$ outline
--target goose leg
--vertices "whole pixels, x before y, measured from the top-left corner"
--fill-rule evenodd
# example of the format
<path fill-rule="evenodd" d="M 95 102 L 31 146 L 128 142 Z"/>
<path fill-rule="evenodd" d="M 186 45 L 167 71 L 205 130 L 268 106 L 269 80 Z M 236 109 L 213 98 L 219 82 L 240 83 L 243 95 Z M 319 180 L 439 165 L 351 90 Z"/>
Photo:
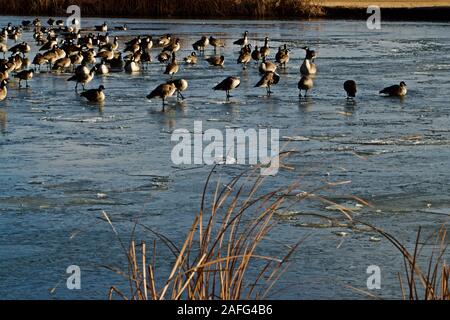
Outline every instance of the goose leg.
<path fill-rule="evenodd" d="M 185 98 L 180 91 L 179 94 L 182 100 L 186 99 Z"/>

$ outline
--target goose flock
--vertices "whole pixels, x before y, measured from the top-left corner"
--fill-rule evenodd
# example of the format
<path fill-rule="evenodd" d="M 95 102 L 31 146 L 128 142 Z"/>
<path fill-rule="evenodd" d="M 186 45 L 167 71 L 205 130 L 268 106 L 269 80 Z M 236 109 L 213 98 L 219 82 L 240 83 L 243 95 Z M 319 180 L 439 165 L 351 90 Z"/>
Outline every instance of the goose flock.
<path fill-rule="evenodd" d="M 104 85 L 87 90 L 86 86 L 96 77 L 113 72 L 123 72 L 132 73 L 144 70 L 153 62 L 152 51 L 158 48 L 159 53 L 154 56 L 164 66 L 164 74 L 170 78 L 159 85 L 146 96 L 149 99 L 158 98 L 162 100 L 163 112 L 166 99 L 176 94 L 177 99 L 185 99 L 183 93 L 189 87 L 187 79 L 175 78 L 182 64 L 195 65 L 202 59 L 215 68 L 224 68 L 225 56 L 216 54 L 219 49 L 225 47 L 225 41 L 213 36 L 203 36 L 192 44 L 193 51 L 181 60 L 178 55 L 181 50 L 181 39 L 171 34 L 166 34 L 155 39 L 151 36 L 137 36 L 121 44 L 118 36 L 111 37 L 109 33 L 110 28 L 106 22 L 93 28 L 97 33 L 87 30 L 77 30 L 64 26 L 64 21 L 51 18 L 45 24 L 37 17 L 32 21 L 27 20 L 18 25 L 9 24 L 0 29 L 0 54 L 4 55 L 0 62 L 0 101 L 6 99 L 8 92 L 8 82 L 18 78 L 19 90 L 25 81 L 25 86 L 29 87 L 35 73 L 44 68 L 51 72 L 67 72 L 73 74 L 66 79 L 75 83 L 75 90 L 82 86 L 81 96 L 92 102 L 103 102 L 106 98 Z M 258 64 L 258 69 L 261 77 L 254 87 L 265 88 L 268 97 L 272 94 L 271 88 L 279 83 L 280 79 L 277 69 L 286 69 L 289 62 L 291 49 L 285 44 L 278 48 L 273 62 L 269 60 L 271 50 L 269 37 L 265 37 L 262 46 L 252 45 L 249 32 L 245 31 L 242 36 L 232 43 L 240 50 L 234 63 L 240 64 L 245 71 L 251 63 Z M 314 86 L 314 79 L 317 73 L 316 58 L 317 52 L 306 46 L 301 48 L 306 53 L 299 69 L 299 80 L 297 85 L 300 98 L 305 97 Z M 210 89 L 225 91 L 227 102 L 232 91 L 240 86 L 242 80 L 236 75 L 231 75 Z M 378 92 L 383 95 L 402 97 L 408 92 L 404 81 L 397 85 L 389 86 Z M 33 58 L 29 57 L 31 50 L 30 44 L 19 40 L 26 31 L 33 32 L 33 39 L 39 48 L 38 52 Z M 346 80 L 343 86 L 349 100 L 355 99 L 358 88 L 355 80 Z M 128 26 L 125 24 L 120 26 L 113 26 L 113 30 L 128 30 Z M 214 54 L 206 58 L 204 53 L 211 45 Z"/>

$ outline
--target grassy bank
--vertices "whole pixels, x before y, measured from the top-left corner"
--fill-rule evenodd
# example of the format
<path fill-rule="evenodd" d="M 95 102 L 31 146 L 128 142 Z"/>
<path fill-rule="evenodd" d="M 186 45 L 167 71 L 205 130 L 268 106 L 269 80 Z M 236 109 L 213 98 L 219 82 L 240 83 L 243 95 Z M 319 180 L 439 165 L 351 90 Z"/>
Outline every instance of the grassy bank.
<path fill-rule="evenodd" d="M 0 0 L 1 15 L 14 15 L 47 16 L 62 17 L 67 16 L 66 9 L 69 5 L 75 4 L 80 6 L 83 16 L 110 17 L 168 18 L 182 18 L 223 19 L 227 18 L 274 19 L 325 18 L 367 19 L 366 8 L 370 5 L 375 4 L 381 6 L 383 19 L 392 20 L 417 20 L 450 21 L 450 0 L 391 1 L 324 0 L 184 0 L 111 0 L 107 1 L 91 0 Z"/>
<path fill-rule="evenodd" d="M 321 7 L 310 0 L 193 0 L 111 0 L 107 1 L 99 0 L 36 0 L 32 1 L 26 0 L 0 0 L 1 15 L 35 15 L 66 16 L 66 8 L 70 5 L 79 5 L 84 16 L 99 16 L 110 17 L 119 16 L 124 17 L 197 18 L 229 18 L 240 17 L 263 18 L 289 18 L 316 17 L 322 15 Z"/>

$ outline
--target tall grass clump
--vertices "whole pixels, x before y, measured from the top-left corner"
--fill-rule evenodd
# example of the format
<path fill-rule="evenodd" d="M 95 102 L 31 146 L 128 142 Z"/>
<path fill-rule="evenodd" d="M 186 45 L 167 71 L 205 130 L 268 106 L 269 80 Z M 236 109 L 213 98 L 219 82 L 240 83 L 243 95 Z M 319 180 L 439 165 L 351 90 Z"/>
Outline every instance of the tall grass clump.
<path fill-rule="evenodd" d="M 382 235 L 398 249 L 404 261 L 404 272 L 398 274 L 400 285 L 401 295 L 404 300 L 450 300 L 450 266 L 447 264 L 446 257 L 449 239 L 448 238 L 447 230 L 444 226 L 422 241 L 421 227 L 418 230 L 413 250 L 409 249 L 394 236 L 376 227 L 366 224 Z"/>
<path fill-rule="evenodd" d="M 150 1 L 138 0 L 112 0 L 108 1 L 96 0 L 36 0 L 32 1 L 26 0 L 0 0 L 1 14 L 66 16 L 66 8 L 70 5 L 80 5 L 82 15 L 92 16 L 115 17 L 119 16 L 128 17 L 152 17 L 163 18 L 167 17 L 180 18 L 232 18 L 236 17 L 259 18 L 286 18 L 315 17 L 323 14 L 322 8 L 311 0 L 194 0 L 154 0 Z"/>
<path fill-rule="evenodd" d="M 142 224 L 136 224 L 157 238 L 149 245 L 144 241 L 137 241 L 134 235 L 128 245 L 122 244 L 127 256 L 128 270 L 124 272 L 108 267 L 120 274 L 125 275 L 129 283 L 129 293 L 125 294 L 115 286 L 111 287 L 109 297 L 116 295 L 122 298 L 144 300 L 180 299 L 199 300 L 221 299 L 225 300 L 248 299 L 263 299 L 289 265 L 289 259 L 301 241 L 290 245 L 286 245 L 280 257 L 265 256 L 258 250 L 261 243 L 265 241 L 274 224 L 273 218 L 294 188 L 295 184 L 266 193 L 258 191 L 266 178 L 258 175 L 242 174 L 223 184 L 219 181 L 216 185 L 211 186 L 211 173 L 208 178 L 203 191 L 200 209 L 188 231 L 184 240 L 179 246 L 161 234 Z M 171 251 L 174 261 L 167 275 L 157 274 L 155 265 L 158 260 L 156 253 L 156 244 L 159 240 Z M 115 232 L 114 226 L 106 212 L 105 217 Z M 211 187 L 213 192 L 208 192 Z"/>

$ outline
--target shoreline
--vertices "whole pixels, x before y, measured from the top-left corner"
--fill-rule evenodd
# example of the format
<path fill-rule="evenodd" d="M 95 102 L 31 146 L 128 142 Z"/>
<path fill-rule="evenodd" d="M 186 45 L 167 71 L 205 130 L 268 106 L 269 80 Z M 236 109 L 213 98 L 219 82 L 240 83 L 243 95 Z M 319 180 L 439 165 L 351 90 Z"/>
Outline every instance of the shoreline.
<path fill-rule="evenodd" d="M 112 18 L 159 19 L 163 20 L 178 19 L 226 20 L 283 20 L 287 21 L 298 20 L 346 19 L 353 20 L 367 20 L 371 14 L 367 13 L 367 7 L 360 5 L 350 5 L 344 6 L 325 4 L 309 12 L 305 12 L 301 14 L 274 14 L 257 16 L 244 14 L 245 15 L 228 14 L 223 12 L 211 13 L 204 15 L 199 13 L 173 14 L 159 14 L 155 13 L 149 14 L 142 13 L 118 14 L 111 14 L 111 12 L 82 12 L 82 16 L 92 18 Z M 447 6 L 431 6 L 425 7 L 421 6 L 407 7 L 400 6 L 396 7 L 381 7 L 381 19 L 389 21 L 421 21 L 450 22 L 450 4 Z M 7 9 L 2 12 L 0 16 L 32 17 L 61 17 L 63 18 L 68 16 L 63 9 L 56 12 L 52 10 L 38 10 L 38 12 L 28 12 L 24 14 Z M 1 4 L 3 0 L 0 0 Z"/>

